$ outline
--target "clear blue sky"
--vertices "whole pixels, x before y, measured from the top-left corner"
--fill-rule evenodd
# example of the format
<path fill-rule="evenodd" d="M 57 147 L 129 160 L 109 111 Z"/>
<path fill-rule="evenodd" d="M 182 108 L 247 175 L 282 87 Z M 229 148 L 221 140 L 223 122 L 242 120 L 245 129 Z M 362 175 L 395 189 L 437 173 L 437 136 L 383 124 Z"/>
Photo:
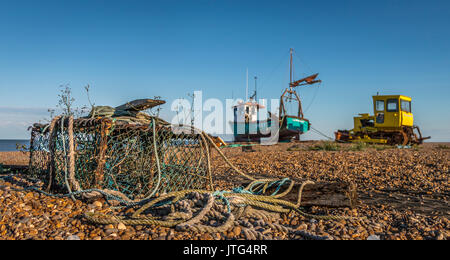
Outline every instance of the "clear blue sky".
<path fill-rule="evenodd" d="M 352 117 L 358 113 L 372 112 L 371 96 L 378 91 L 382 94 L 403 94 L 413 97 L 413 108 L 416 121 L 426 135 L 432 135 L 434 141 L 450 141 L 450 1 L 444 1 L 244 1 L 170 1 L 19 1 L 0 1 L 0 138 L 28 138 L 27 125 L 47 116 L 46 110 L 57 103 L 58 86 L 70 83 L 78 105 L 88 104 L 83 88 L 87 84 L 91 85 L 91 97 L 97 105 L 118 105 L 136 98 L 160 96 L 170 102 L 195 90 L 202 90 L 204 97 L 227 98 L 245 95 L 245 68 L 249 68 L 250 76 L 258 75 L 259 97 L 277 98 L 289 82 L 288 61 L 289 48 L 296 49 L 296 77 L 319 71 L 323 83 L 319 89 L 312 88 L 301 91 L 307 116 L 318 129 L 331 136 L 335 129 L 352 128 Z M 166 112 L 171 109 L 169 105 L 164 105 Z M 308 138 L 319 138 L 309 133 Z"/>

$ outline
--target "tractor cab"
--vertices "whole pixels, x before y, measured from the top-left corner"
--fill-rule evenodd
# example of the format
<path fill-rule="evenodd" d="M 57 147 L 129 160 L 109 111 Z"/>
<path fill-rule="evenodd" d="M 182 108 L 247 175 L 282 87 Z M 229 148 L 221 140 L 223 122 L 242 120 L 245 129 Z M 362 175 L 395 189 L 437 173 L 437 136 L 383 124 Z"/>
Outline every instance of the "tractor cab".
<path fill-rule="evenodd" d="M 406 96 L 400 95 L 384 95 L 382 96 L 378 95 L 373 97 L 374 113 L 374 127 L 382 129 L 391 130 L 400 128 L 403 126 L 413 126 L 413 115 L 411 109 L 411 98 Z"/>

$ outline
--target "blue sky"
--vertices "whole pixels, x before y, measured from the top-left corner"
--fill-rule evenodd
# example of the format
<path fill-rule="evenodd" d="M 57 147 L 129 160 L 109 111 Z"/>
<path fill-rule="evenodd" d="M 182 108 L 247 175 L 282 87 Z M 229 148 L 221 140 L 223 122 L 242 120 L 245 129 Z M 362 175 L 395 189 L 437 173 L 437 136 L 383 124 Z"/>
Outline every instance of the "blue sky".
<path fill-rule="evenodd" d="M 249 69 L 250 77 L 258 76 L 259 97 L 278 98 L 289 81 L 289 48 L 295 48 L 295 72 L 296 78 L 319 71 L 323 83 L 320 87 L 301 90 L 306 114 L 316 128 L 330 135 L 337 129 L 352 128 L 352 117 L 362 112 L 372 112 L 371 96 L 375 94 L 404 94 L 412 97 L 415 119 L 425 135 L 432 135 L 434 141 L 450 141 L 450 29 L 450 2 L 444 1 L 213 1 L 0 1 L 0 138 L 28 138 L 27 125 L 49 116 L 46 109 L 56 106 L 59 86 L 69 83 L 79 106 L 88 104 L 83 86 L 90 84 L 92 98 L 96 105 L 118 105 L 137 98 L 160 96 L 169 102 L 164 107 L 165 116 L 169 115 L 171 101 L 195 90 L 202 90 L 204 98 L 231 98 L 245 95 L 245 69 Z M 311 133 L 306 138 L 321 138 Z"/>

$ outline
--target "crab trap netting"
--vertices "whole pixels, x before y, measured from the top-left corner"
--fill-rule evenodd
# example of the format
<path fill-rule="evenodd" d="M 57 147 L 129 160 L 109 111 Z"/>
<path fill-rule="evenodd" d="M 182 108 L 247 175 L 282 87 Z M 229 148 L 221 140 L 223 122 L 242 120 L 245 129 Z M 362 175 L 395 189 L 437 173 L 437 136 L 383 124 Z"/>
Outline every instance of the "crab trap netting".
<path fill-rule="evenodd" d="M 57 117 L 48 125 L 36 124 L 32 128 L 30 148 L 30 175 L 43 180 L 48 190 L 63 192 L 96 189 L 112 192 L 128 199 L 137 200 L 160 194 L 187 189 L 212 189 L 208 142 L 205 138 L 204 134 L 191 128 L 174 127 L 155 118 L 148 124 L 132 124 L 106 117 L 98 118 L 82 118 L 74 120 L 70 117 Z"/>

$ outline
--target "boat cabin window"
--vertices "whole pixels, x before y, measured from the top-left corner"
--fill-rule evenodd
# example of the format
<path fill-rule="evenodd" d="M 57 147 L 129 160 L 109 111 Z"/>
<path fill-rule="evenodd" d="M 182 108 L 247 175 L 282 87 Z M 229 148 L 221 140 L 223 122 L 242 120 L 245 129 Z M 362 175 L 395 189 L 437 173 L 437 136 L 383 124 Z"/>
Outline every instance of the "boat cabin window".
<path fill-rule="evenodd" d="M 250 111 L 249 108 L 250 110 L 249 106 L 246 106 L 246 114 L 249 114 Z"/>
<path fill-rule="evenodd" d="M 377 100 L 376 103 L 376 111 L 384 111 L 385 104 L 384 106 L 384 100 Z"/>
<path fill-rule="evenodd" d="M 410 113 L 411 111 L 411 101 L 401 100 L 401 109 L 402 111 Z"/>
<path fill-rule="evenodd" d="M 387 112 L 398 112 L 398 100 L 396 99 L 388 99 L 387 102 Z"/>

